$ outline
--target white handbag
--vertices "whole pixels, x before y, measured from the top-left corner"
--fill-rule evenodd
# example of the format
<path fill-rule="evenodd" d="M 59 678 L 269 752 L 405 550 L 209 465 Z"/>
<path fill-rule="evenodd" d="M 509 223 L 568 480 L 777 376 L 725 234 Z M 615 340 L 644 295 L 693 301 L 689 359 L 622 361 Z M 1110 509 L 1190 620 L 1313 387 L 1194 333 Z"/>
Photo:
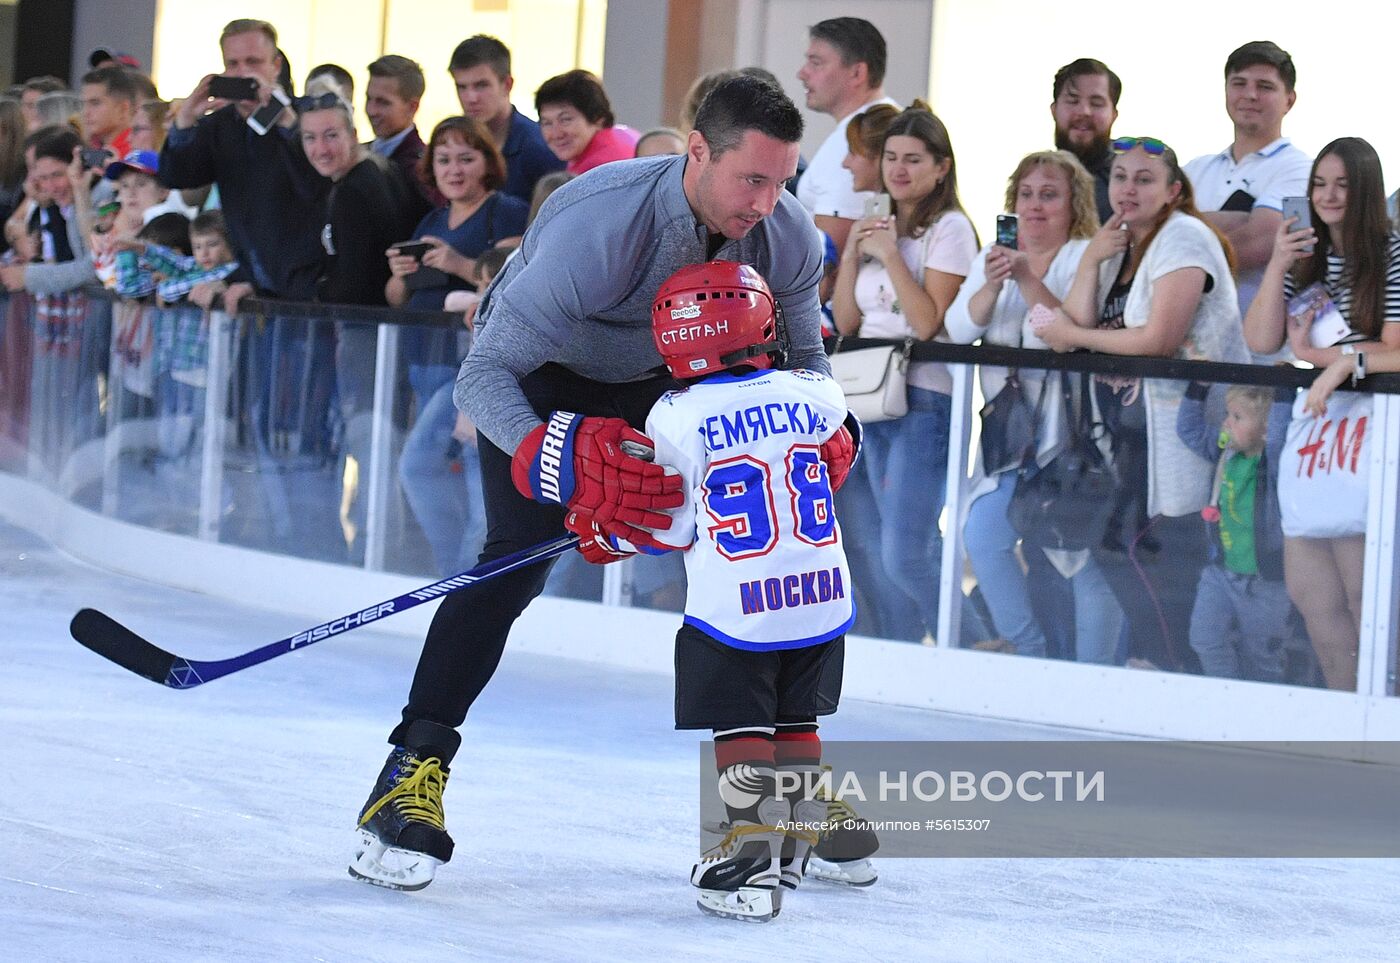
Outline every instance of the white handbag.
<path fill-rule="evenodd" d="M 837 352 L 830 357 L 833 378 L 843 390 L 849 410 L 865 424 L 904 417 L 908 411 L 907 388 L 907 371 L 913 339 L 908 339 L 901 345 L 886 345 L 841 352 L 838 338 Z"/>

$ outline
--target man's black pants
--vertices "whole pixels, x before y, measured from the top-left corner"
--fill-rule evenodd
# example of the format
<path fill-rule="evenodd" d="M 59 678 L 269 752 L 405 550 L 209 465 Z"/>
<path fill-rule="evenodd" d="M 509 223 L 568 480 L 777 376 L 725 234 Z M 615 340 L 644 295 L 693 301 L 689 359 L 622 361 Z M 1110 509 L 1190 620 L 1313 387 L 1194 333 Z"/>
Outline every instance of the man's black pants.
<path fill-rule="evenodd" d="M 462 724 L 468 710 L 495 672 L 513 622 L 543 589 L 553 560 L 527 567 L 454 592 L 443 599 L 430 625 L 401 722 L 390 735 L 391 744 L 401 744 L 408 724 L 422 718 L 454 729 Z M 528 500 L 516 490 L 511 478 L 511 456 L 478 434 L 481 477 L 488 531 L 480 562 L 503 557 L 564 534 L 564 508 Z M 551 363 L 523 378 L 521 388 L 541 419 L 558 409 L 590 416 L 621 417 L 640 431 L 656 398 L 677 384 L 667 376 L 623 384 L 606 384 L 587 379 Z"/>

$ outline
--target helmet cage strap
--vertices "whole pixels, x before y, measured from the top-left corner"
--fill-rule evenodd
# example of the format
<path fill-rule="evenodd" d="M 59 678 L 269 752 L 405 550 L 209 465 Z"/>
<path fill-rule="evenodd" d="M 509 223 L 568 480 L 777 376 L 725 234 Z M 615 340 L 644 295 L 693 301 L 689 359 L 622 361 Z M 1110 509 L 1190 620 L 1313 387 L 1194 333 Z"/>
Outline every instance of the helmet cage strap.
<path fill-rule="evenodd" d="M 719 357 L 719 363 L 724 368 L 729 368 L 747 361 L 752 358 L 767 354 L 775 355 L 775 366 L 781 363 L 785 355 L 784 345 L 779 339 L 760 344 L 749 346 Z"/>

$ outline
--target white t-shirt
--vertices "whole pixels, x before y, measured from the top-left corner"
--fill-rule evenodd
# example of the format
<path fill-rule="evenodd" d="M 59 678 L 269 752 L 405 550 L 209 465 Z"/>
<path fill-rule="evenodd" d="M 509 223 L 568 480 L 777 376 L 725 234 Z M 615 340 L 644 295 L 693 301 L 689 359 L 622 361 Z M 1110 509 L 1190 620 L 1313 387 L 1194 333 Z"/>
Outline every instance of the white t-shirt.
<path fill-rule="evenodd" d="M 832 379 L 812 371 L 794 370 L 717 375 L 658 398 L 647 419 L 646 432 L 655 444 L 655 460 L 682 474 L 685 503 L 670 512 L 672 528 L 654 533 L 661 544 L 684 549 L 688 587 L 684 621 L 719 641 L 737 648 L 763 651 L 803 647 L 823 643 L 845 632 L 855 620 L 854 598 L 826 468 L 818 448 L 842 426 L 847 409 L 843 392 Z"/>
<path fill-rule="evenodd" d="M 959 211 L 951 210 L 946 212 L 918 238 L 899 238 L 899 251 L 915 280 L 922 285 L 925 268 L 965 278 L 978 251 L 976 234 L 969 219 Z M 861 313 L 861 323 L 857 333 L 864 338 L 906 338 L 915 336 L 896 298 L 895 289 L 887 271 L 877 260 L 862 260 L 855 282 L 854 296 Z M 914 362 L 909 365 L 907 382 L 913 386 L 946 393 L 951 392 L 951 378 L 944 364 L 937 362 Z M 947 337 L 941 334 L 935 340 L 948 341 Z"/>
<path fill-rule="evenodd" d="M 1124 323 L 1127 328 L 1143 327 L 1148 323 L 1156 284 L 1162 277 L 1185 268 L 1201 268 L 1211 279 L 1210 290 L 1202 293 L 1195 315 L 1177 357 L 1243 364 L 1251 361 L 1244 339 L 1234 283 L 1220 241 L 1203 221 L 1177 211 L 1168 218 L 1144 254 L 1124 304 Z M 1149 514 L 1176 517 L 1194 514 L 1207 505 L 1215 468 L 1182 442 L 1176 431 L 1177 413 L 1186 382 L 1145 378 L 1148 448 Z M 1116 271 L 1121 259 L 1109 260 Z"/>
<path fill-rule="evenodd" d="M 814 215 L 833 216 L 855 220 L 863 216 L 865 201 L 872 193 L 854 191 L 851 173 L 841 166 L 849 150 L 846 134 L 847 127 L 853 117 L 878 104 L 888 104 L 898 107 L 898 102 L 886 97 L 862 106 L 838 122 L 835 128 L 823 142 L 809 163 L 797 185 L 797 198 Z"/>
<path fill-rule="evenodd" d="M 1312 159 L 1287 138 L 1280 138 L 1259 151 L 1248 154 L 1236 163 L 1231 146 L 1218 153 L 1195 158 L 1184 166 L 1184 171 L 1191 182 L 1197 207 L 1202 212 L 1220 211 L 1237 192 L 1242 192 L 1251 198 L 1249 207 L 1230 205 L 1231 210 L 1250 211 L 1260 207 L 1282 212 L 1282 199 L 1287 196 L 1307 196 Z M 1241 270 L 1237 280 L 1238 305 L 1243 317 L 1259 288 L 1264 268 Z"/>

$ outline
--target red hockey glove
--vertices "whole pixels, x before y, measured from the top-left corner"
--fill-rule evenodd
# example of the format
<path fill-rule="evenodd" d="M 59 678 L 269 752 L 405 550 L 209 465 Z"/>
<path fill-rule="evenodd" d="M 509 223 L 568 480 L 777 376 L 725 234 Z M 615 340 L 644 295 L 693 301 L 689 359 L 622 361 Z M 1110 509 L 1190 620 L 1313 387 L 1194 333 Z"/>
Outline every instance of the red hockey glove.
<path fill-rule="evenodd" d="M 566 513 L 565 528 L 581 537 L 577 550 L 588 563 L 595 564 L 608 564 L 623 560 L 638 553 L 623 547 L 625 543 L 603 532 L 590 516 L 576 511 Z"/>
<path fill-rule="evenodd" d="M 833 492 L 838 491 L 844 484 L 850 472 L 858 460 L 862 429 L 859 420 L 849 412 L 844 423 L 820 448 L 820 457 L 827 466 L 829 481 Z"/>
<path fill-rule="evenodd" d="M 525 437 L 513 457 L 512 474 L 514 485 L 526 497 L 545 503 L 555 503 L 587 514 L 602 532 L 622 538 L 638 546 L 657 544 L 643 528 L 666 530 L 672 522 L 664 510 L 680 506 L 684 502 L 679 475 L 667 475 L 662 466 L 651 463 L 652 441 L 619 418 L 584 417 L 572 412 L 554 412 L 547 421 Z"/>

